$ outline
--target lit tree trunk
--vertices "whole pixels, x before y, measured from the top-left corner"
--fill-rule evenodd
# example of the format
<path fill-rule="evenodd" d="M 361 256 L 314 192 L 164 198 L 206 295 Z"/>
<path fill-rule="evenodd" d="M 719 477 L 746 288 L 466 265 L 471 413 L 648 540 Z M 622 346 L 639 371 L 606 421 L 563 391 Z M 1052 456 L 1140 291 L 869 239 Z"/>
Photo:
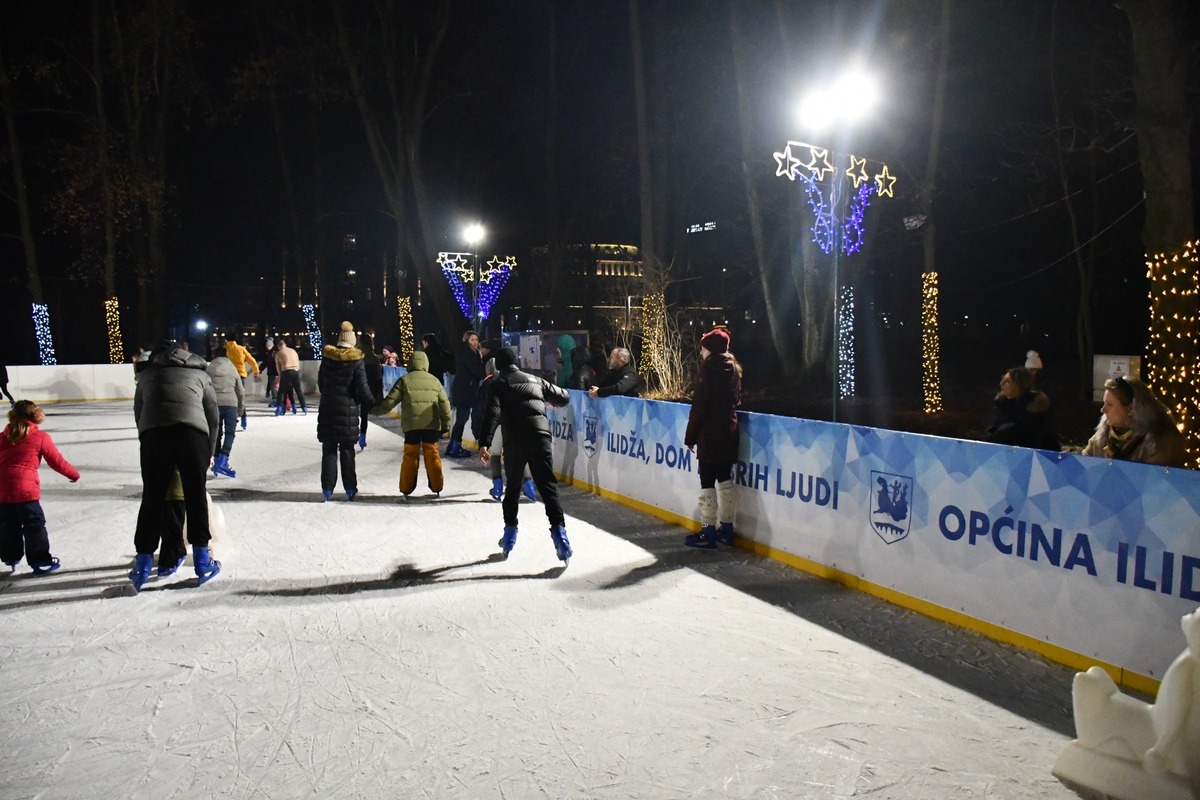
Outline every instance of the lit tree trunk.
<path fill-rule="evenodd" d="M 105 306 L 110 363 L 121 363 L 124 359 L 118 300 L 115 283 L 116 257 L 115 201 L 114 197 L 112 167 L 109 149 L 109 133 L 104 90 L 104 75 L 101 40 L 102 26 L 100 0 L 92 0 L 92 33 L 93 65 L 92 72 L 97 118 L 96 152 L 99 178 L 101 182 L 101 219 L 104 236 L 104 257 L 103 270 L 105 293 Z"/>
<path fill-rule="evenodd" d="M 922 318 L 923 332 L 922 343 L 924 412 L 935 413 L 942 411 L 940 368 L 940 336 L 938 328 L 938 281 L 935 246 L 936 220 L 932 208 L 937 179 L 937 167 L 946 91 L 953 0 L 942 0 L 940 21 L 937 40 L 938 58 L 934 101 L 931 116 L 931 127 L 925 176 L 921 189 L 920 208 L 927 221 L 922 231 L 924 265 L 923 270 Z"/>
<path fill-rule="evenodd" d="M 1195 50 L 1184 43 L 1187 27 L 1186 0 L 1121 0 L 1119 5 L 1129 17 L 1132 33 L 1133 81 L 1138 105 L 1135 123 L 1144 184 L 1146 215 L 1142 234 L 1150 265 L 1150 337 L 1147 355 L 1146 378 L 1174 414 L 1196 452 L 1198 429 L 1196 383 L 1199 366 L 1197 347 L 1198 328 L 1197 245 L 1191 241 L 1195 233 L 1189 143 L 1192 115 L 1186 94 L 1187 81 Z"/>

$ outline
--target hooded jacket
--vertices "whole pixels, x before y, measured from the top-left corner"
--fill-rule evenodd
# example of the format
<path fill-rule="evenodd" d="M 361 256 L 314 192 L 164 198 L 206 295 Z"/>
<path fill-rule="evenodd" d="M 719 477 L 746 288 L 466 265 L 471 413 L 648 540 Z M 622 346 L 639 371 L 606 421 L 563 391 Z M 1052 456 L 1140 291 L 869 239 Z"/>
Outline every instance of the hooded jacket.
<path fill-rule="evenodd" d="M 726 352 L 711 354 L 702 361 L 685 432 L 684 446 L 697 448 L 697 461 L 704 463 L 732 463 L 737 461 L 739 439 L 737 409 L 740 404 L 741 386 L 741 375 L 733 355 Z"/>
<path fill-rule="evenodd" d="M 226 356 L 219 355 L 208 364 L 206 370 L 212 382 L 218 407 L 223 406 L 236 406 L 238 416 L 242 415 L 245 410 L 244 395 L 245 391 L 241 380 L 236 369 Z"/>
<path fill-rule="evenodd" d="M 219 415 L 214 388 L 207 371 L 207 362 L 197 354 L 173 344 L 168 347 L 156 350 L 139 374 L 134 396 L 134 413 L 139 435 L 155 428 L 183 424 L 209 435 L 211 453 L 215 451 Z"/>
<path fill-rule="evenodd" d="M 40 483 L 38 469 L 42 459 L 53 469 L 72 481 L 79 480 L 79 473 L 59 452 L 48 435 L 35 424 L 29 422 L 27 435 L 19 443 L 11 444 L 6 440 L 11 425 L 5 427 L 0 443 L 0 503 L 26 503 L 40 500 Z"/>
<path fill-rule="evenodd" d="M 318 387 L 321 397 L 318 414 L 317 439 L 323 443 L 352 443 L 358 440 L 360 430 L 362 406 L 373 406 L 376 402 L 367 381 L 362 351 L 355 347 L 344 348 L 326 344 L 318 374 Z"/>
<path fill-rule="evenodd" d="M 561 355 L 563 364 L 556 374 L 555 384 L 562 388 L 567 388 L 576 370 L 574 354 L 577 344 L 575 338 L 568 334 L 560 334 L 555 341 Z"/>
<path fill-rule="evenodd" d="M 410 359 L 407 373 L 398 380 L 381 403 L 370 410 L 372 415 L 386 414 L 397 405 L 401 406 L 400 416 L 403 431 L 423 430 L 444 431 L 449 430 L 451 421 L 450 403 L 440 379 L 428 371 L 428 358 L 425 352 L 414 351 Z"/>

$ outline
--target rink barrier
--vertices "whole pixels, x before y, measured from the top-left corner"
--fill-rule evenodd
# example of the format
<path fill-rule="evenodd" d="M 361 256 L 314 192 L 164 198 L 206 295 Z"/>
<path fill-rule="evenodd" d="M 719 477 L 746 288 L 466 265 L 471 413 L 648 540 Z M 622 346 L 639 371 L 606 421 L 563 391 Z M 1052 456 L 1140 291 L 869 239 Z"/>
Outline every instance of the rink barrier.
<path fill-rule="evenodd" d="M 1177 655 L 1180 618 L 1200 606 L 1200 472 L 765 414 L 741 413 L 740 461 L 733 470 L 739 506 L 736 527 L 742 548 L 924 614 L 1036 652 L 1075 669 L 1101 665 L 1123 687 L 1154 694 L 1162 672 Z M 696 531 L 697 464 L 683 442 L 689 405 L 622 397 L 594 399 L 573 390 L 568 407 L 550 410 L 556 469 L 561 480 Z"/>

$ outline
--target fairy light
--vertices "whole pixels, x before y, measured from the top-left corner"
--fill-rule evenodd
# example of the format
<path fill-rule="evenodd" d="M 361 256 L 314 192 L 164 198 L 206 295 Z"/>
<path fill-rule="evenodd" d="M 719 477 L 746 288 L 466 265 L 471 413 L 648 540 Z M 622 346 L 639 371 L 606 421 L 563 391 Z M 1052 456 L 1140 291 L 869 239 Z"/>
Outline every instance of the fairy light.
<path fill-rule="evenodd" d="M 32 314 L 39 351 L 39 357 L 42 365 L 56 365 L 57 361 L 54 348 L 49 316 L 48 305 L 39 303 L 32 303 Z"/>
<path fill-rule="evenodd" d="M 853 397 L 856 391 L 855 380 L 855 352 L 854 329 L 855 313 L 853 288 L 845 285 L 841 290 L 837 312 L 838 383 L 840 398 Z"/>
<path fill-rule="evenodd" d="M 322 358 L 323 345 L 323 337 L 316 320 L 315 313 L 315 306 L 311 304 L 306 304 L 301 306 L 302 311 L 305 321 L 310 345 L 314 355 L 314 359 L 319 360 Z"/>
<path fill-rule="evenodd" d="M 467 318 L 471 319 L 473 306 L 478 319 L 487 319 L 495 303 L 517 265 L 515 257 L 507 256 L 502 259 L 494 255 L 479 272 L 477 285 L 472 287 L 477 277 L 472 264 L 475 257 L 470 253 L 442 252 L 438 254 L 438 263 L 459 308 Z"/>
<path fill-rule="evenodd" d="M 923 369 L 924 413 L 938 413 L 943 410 L 940 386 L 940 343 L 938 331 L 938 275 L 935 271 L 922 274 L 922 349 Z"/>
<path fill-rule="evenodd" d="M 1149 339 L 1147 349 L 1147 382 L 1170 409 L 1179 428 L 1187 438 L 1193 454 L 1192 466 L 1200 468 L 1200 432 L 1196 429 L 1199 417 L 1195 387 L 1200 370 L 1197 347 L 1200 343 L 1200 330 L 1197 313 L 1200 296 L 1200 277 L 1197 270 L 1200 265 L 1200 239 L 1185 243 L 1178 252 L 1147 255 L 1150 310 Z"/>
<path fill-rule="evenodd" d="M 664 356 L 665 321 L 666 307 L 664 294 L 656 293 L 643 296 L 643 333 L 645 345 L 642 352 L 639 373 L 646 375 L 655 369 Z"/>
<path fill-rule="evenodd" d="M 123 363 L 124 357 L 120 321 L 119 302 L 116 296 L 104 300 L 106 327 L 107 327 L 110 363 L 115 364 Z"/>
<path fill-rule="evenodd" d="M 411 297 L 396 297 L 400 337 L 400 354 L 402 363 L 406 365 L 410 362 L 414 346 L 414 330 Z"/>

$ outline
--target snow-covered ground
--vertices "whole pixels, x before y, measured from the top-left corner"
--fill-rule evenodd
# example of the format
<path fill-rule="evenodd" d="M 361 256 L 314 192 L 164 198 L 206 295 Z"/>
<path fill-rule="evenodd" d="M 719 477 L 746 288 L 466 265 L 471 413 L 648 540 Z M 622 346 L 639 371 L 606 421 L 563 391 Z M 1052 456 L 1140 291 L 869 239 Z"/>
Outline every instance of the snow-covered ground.
<path fill-rule="evenodd" d="M 681 547 L 684 531 L 606 500 L 565 487 L 563 494 L 575 556 L 565 571 L 555 557 L 542 506 L 522 502 L 520 539 L 507 562 L 495 556 L 503 519 L 478 462 L 446 462 L 446 489 L 438 501 L 429 497 L 422 475 L 411 503 L 396 502 L 401 441 L 395 419 L 373 426 L 358 461 L 361 497 L 321 504 L 316 415 L 276 418 L 258 401 L 232 452 L 237 479 L 209 480 L 210 491 L 229 522 L 219 577 L 199 588 L 190 565 L 134 595 L 128 582 L 140 488 L 136 434 L 129 403 L 50 406 L 45 428 L 83 477 L 75 486 L 43 466 L 43 496 L 53 551 L 65 566 L 50 577 L 32 578 L 25 564 L 0 581 L 0 797 L 9 798 L 147 797 L 537 798 L 1072 798 L 1049 772 L 1055 756 L 1072 736 L 1069 669 L 736 550 L 707 553 Z"/>

